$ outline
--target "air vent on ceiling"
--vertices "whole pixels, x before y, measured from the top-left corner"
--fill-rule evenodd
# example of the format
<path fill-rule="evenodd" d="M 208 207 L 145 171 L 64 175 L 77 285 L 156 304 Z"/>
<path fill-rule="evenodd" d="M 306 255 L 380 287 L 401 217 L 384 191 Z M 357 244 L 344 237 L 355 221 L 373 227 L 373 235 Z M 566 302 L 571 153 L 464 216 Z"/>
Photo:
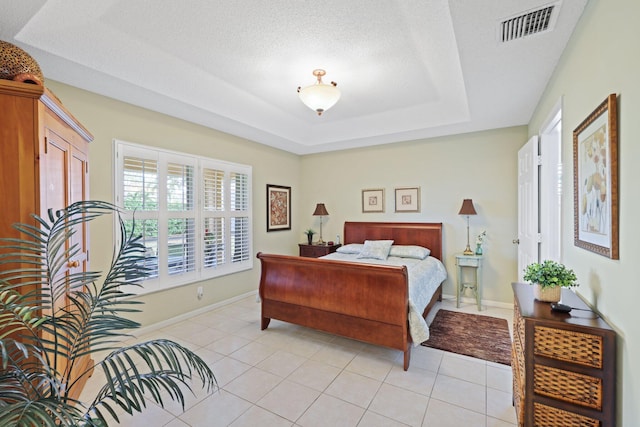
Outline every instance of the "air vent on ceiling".
<path fill-rule="evenodd" d="M 502 43 L 526 37 L 544 32 L 552 29 L 556 21 L 559 5 L 555 3 L 537 9 L 520 14 L 504 20 L 500 23 L 499 34 L 499 38 Z"/>

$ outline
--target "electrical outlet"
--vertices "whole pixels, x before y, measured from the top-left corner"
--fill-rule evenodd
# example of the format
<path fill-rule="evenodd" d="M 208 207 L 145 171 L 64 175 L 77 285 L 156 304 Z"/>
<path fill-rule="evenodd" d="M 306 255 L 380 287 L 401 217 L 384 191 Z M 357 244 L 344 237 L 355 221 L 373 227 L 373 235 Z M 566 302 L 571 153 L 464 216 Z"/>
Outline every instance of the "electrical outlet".
<path fill-rule="evenodd" d="M 201 286 L 200 285 L 197 289 L 197 296 L 198 300 L 202 299 L 203 297 L 204 292 L 203 291 L 203 287 Z"/>

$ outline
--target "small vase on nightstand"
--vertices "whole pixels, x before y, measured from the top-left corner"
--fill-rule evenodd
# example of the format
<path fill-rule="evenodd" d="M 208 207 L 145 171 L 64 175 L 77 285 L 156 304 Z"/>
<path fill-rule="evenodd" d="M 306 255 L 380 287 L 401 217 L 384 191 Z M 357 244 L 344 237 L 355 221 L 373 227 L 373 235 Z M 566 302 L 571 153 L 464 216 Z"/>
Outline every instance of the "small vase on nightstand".
<path fill-rule="evenodd" d="M 479 255 L 478 256 L 483 254 L 482 245 L 478 243 L 476 247 L 475 254 L 475 255 Z"/>

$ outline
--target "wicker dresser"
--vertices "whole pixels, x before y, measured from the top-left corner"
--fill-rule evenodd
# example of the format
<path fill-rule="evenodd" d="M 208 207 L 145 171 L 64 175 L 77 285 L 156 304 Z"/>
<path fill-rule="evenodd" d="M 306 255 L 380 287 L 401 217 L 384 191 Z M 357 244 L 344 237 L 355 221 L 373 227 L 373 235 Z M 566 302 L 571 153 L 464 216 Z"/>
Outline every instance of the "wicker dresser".
<path fill-rule="evenodd" d="M 531 426 L 606 427 L 615 426 L 616 335 L 614 330 L 585 304 L 576 294 L 566 288 L 562 290 L 562 302 L 576 309 L 567 314 L 551 311 L 550 304 L 534 300 L 532 288 L 529 284 L 513 283 L 515 297 L 514 312 L 514 336 L 512 348 L 513 388 L 513 398 L 519 426 Z"/>

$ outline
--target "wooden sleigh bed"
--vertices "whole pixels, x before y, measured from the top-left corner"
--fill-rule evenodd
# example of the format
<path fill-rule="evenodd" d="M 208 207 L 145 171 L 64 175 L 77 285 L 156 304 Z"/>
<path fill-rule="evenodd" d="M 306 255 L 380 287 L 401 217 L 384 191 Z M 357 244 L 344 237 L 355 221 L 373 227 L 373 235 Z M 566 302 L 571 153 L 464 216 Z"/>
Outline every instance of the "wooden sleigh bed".
<path fill-rule="evenodd" d="M 262 268 L 259 289 L 262 313 L 261 329 L 266 329 L 273 318 L 373 344 L 404 351 L 404 370 L 408 370 L 412 340 L 409 331 L 409 292 L 407 267 L 403 266 L 390 266 L 292 256 L 258 253 Z M 393 223 L 371 222 L 346 222 L 344 226 L 344 244 L 362 243 L 366 240 L 394 240 L 394 245 L 419 245 L 430 249 L 432 257 L 442 260 L 442 223 Z M 443 294 L 441 282 L 428 304 L 423 308 L 424 317 Z"/>

